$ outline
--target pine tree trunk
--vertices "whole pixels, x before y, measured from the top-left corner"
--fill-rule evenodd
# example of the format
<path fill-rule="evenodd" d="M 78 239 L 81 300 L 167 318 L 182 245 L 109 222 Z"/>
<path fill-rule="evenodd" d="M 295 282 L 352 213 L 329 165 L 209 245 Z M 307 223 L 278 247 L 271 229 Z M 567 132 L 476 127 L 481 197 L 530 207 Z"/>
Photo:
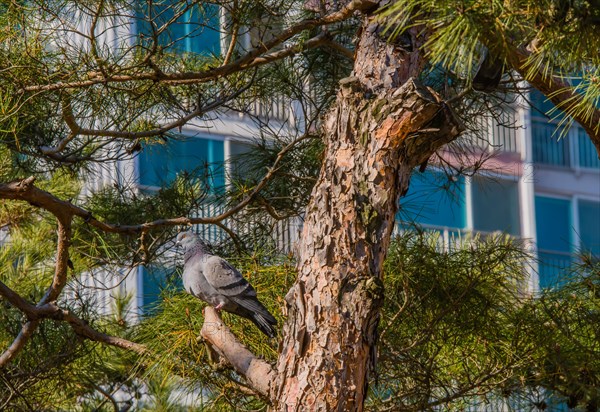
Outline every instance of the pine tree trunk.
<path fill-rule="evenodd" d="M 449 109 L 438 101 L 432 92 L 414 80 L 422 69 L 423 59 L 417 47 L 422 40 L 412 33 L 398 39 L 403 44 L 388 44 L 380 26 L 369 16 L 365 16 L 357 50 L 353 76 L 342 81 L 336 104 L 324 122 L 324 137 L 327 145 L 325 159 L 306 214 L 298 255 L 298 279 L 286 297 L 288 314 L 277 370 L 277 380 L 272 388 L 271 398 L 275 400 L 274 410 L 285 411 L 362 411 L 367 389 L 368 376 L 375 363 L 376 332 L 383 298 L 382 266 L 394 227 L 399 198 L 407 189 L 412 169 L 428 159 L 436 149 L 457 136 L 460 130 Z M 427 128 L 429 132 L 415 133 Z"/>

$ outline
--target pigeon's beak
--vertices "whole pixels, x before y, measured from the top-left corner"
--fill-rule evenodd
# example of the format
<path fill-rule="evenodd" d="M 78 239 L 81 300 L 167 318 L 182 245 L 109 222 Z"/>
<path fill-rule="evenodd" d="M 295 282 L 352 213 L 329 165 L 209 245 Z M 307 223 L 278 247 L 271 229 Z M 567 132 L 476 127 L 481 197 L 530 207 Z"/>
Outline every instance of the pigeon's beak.
<path fill-rule="evenodd" d="M 178 240 L 176 240 L 175 245 L 177 247 L 181 246 L 181 242 Z"/>

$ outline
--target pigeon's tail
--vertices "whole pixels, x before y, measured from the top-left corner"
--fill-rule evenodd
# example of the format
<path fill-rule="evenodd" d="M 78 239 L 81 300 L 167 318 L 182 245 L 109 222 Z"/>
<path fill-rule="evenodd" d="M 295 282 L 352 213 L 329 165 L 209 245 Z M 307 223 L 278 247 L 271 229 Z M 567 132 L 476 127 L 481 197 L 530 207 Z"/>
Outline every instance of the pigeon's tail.
<path fill-rule="evenodd" d="M 271 338 L 276 337 L 276 331 L 277 321 L 259 301 L 255 299 L 240 299 L 235 302 L 239 305 L 238 314 L 250 320 L 264 333 Z"/>
<path fill-rule="evenodd" d="M 261 314 L 255 313 L 250 319 L 262 332 L 271 338 L 274 338 L 276 335 L 276 331 L 275 327 L 277 324 L 275 320 L 275 322 L 271 322 Z"/>

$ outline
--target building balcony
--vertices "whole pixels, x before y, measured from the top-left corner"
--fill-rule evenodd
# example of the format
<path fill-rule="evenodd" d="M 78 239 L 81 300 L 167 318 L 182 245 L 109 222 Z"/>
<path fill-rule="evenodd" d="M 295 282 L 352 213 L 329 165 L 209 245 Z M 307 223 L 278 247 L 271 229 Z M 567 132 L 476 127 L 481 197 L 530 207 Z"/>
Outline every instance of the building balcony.
<path fill-rule="evenodd" d="M 463 137 L 464 141 L 475 147 L 488 152 L 497 152 L 518 154 L 522 152 L 521 142 L 519 140 L 517 132 L 518 122 L 517 113 L 512 107 L 507 107 L 505 111 L 496 115 L 496 117 L 480 117 L 475 121 L 480 135 L 469 133 Z"/>
<path fill-rule="evenodd" d="M 544 118 L 534 117 L 532 120 L 532 135 L 533 159 L 534 163 L 560 168 L 564 168 L 577 170 L 584 169 L 600 170 L 600 161 L 596 149 L 586 133 L 582 128 L 577 125 L 573 125 L 565 136 L 561 136 L 561 131 L 558 125 Z"/>
<path fill-rule="evenodd" d="M 292 252 L 295 245 L 298 240 L 302 226 L 302 222 L 300 218 L 291 218 L 280 220 L 276 220 L 269 215 L 263 216 L 254 216 L 249 219 L 240 218 L 237 214 L 222 221 L 222 226 L 218 226 L 213 224 L 202 224 L 194 225 L 193 231 L 197 233 L 205 240 L 212 244 L 220 244 L 232 240 L 230 235 L 227 230 L 229 230 L 237 236 L 246 240 L 250 244 L 257 245 L 260 243 L 270 243 L 264 246 L 272 248 L 282 253 L 288 253 Z M 215 203 L 207 203 L 191 214 L 190 218 L 214 217 L 226 212 L 227 208 L 222 205 Z M 268 234 L 267 238 L 264 234 Z"/>

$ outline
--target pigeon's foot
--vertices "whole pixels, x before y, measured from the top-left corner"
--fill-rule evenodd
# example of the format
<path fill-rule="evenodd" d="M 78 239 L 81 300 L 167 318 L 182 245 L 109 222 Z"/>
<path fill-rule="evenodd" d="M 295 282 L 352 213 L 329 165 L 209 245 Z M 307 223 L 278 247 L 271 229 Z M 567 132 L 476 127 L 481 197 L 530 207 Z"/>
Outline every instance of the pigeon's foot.
<path fill-rule="evenodd" d="M 217 312 L 221 311 L 221 308 L 222 310 L 224 304 L 223 303 L 219 303 L 216 307 L 215 305 L 215 309 Z"/>

